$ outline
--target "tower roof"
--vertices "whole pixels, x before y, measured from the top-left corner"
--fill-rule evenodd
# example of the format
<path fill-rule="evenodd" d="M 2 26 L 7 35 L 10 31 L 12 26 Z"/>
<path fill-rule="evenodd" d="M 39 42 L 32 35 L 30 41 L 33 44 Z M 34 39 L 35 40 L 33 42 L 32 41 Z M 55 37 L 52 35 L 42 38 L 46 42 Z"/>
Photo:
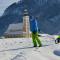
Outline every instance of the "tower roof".
<path fill-rule="evenodd" d="M 28 13 L 28 10 L 26 8 L 24 11 L 24 16 L 30 15 Z"/>

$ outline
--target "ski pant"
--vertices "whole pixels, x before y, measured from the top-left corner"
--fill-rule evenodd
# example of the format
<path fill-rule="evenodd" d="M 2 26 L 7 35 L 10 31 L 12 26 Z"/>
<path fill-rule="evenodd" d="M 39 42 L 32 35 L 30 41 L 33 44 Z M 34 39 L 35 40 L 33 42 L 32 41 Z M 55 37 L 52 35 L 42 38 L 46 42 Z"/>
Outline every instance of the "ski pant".
<path fill-rule="evenodd" d="M 38 37 L 38 33 L 37 32 L 33 33 L 32 31 L 32 38 L 34 46 L 35 47 L 37 47 L 37 43 L 38 44 L 40 48 L 42 45 L 40 39 Z"/>

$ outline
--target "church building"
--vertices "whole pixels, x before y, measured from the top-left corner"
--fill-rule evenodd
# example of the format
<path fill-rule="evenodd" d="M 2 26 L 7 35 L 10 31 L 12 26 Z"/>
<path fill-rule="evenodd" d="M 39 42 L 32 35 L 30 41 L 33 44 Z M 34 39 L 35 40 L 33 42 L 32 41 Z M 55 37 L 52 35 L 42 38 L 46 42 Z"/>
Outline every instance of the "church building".
<path fill-rule="evenodd" d="M 22 23 L 10 24 L 8 28 L 4 34 L 5 37 L 8 38 L 23 37 L 29 38 L 31 36 L 30 27 L 29 17 L 27 9 L 25 9 L 23 15 L 22 19 L 23 17 L 23 22 Z"/>

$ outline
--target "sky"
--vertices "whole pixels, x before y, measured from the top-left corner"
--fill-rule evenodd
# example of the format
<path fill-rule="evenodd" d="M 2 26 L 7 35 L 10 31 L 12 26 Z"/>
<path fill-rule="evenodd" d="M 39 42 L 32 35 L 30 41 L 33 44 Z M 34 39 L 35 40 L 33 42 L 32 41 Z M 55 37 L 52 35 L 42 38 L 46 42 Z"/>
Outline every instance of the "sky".
<path fill-rule="evenodd" d="M 21 1 L 19 0 L 0 0 L 0 15 L 1 17 L 4 11 L 7 7 L 15 2 Z"/>

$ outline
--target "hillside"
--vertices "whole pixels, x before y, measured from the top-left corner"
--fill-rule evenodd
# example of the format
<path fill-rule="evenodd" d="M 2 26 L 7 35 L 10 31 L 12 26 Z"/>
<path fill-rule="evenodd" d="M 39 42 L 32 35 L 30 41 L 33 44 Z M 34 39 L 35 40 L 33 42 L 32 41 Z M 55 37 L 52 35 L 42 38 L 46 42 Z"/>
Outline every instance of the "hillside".
<path fill-rule="evenodd" d="M 6 9 L 3 14 L 0 18 L 0 35 L 4 33 L 8 27 L 9 24 L 14 23 L 22 22 L 23 9 L 24 10 L 26 7 L 28 9 L 29 15 L 37 17 L 38 25 L 39 29 L 39 33 L 41 31 L 44 33 L 52 34 L 56 34 L 60 32 L 60 1 L 58 0 L 37 0 L 39 1 L 35 0 L 22 0 L 17 3 L 14 3 L 8 7 Z"/>

